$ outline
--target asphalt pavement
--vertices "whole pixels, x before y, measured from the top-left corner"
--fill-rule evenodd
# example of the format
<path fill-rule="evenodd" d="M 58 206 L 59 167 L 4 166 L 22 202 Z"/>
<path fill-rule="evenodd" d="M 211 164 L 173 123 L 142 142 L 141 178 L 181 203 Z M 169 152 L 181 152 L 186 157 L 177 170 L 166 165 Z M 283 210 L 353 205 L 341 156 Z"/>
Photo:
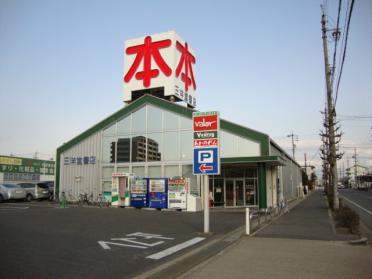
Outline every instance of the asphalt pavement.
<path fill-rule="evenodd" d="M 352 209 L 359 215 L 360 219 L 360 229 L 363 235 L 368 238 L 368 239 L 372 246 L 372 190 L 367 191 L 352 189 L 343 189 L 338 191 L 341 199 L 343 203 L 347 205 Z"/>
<path fill-rule="evenodd" d="M 220 235 L 224 235 L 242 225 L 244 221 L 244 213 L 238 212 L 211 212 L 211 228 L 212 234 L 203 235 L 203 212 L 196 213 L 186 212 L 149 210 L 85 207 L 73 207 L 61 209 L 55 204 L 47 202 L 32 202 L 30 203 L 0 203 L 0 235 L 1 239 L 0 260 L 0 278 L 131 278 L 179 256 L 205 243 Z"/>

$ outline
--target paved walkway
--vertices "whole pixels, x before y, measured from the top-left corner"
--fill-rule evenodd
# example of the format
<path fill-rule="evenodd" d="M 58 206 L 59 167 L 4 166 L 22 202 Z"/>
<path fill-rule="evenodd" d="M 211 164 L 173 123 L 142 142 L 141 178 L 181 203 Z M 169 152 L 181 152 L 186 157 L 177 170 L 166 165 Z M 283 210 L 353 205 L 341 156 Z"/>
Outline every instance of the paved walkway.
<path fill-rule="evenodd" d="M 236 243 L 214 257 L 196 267 L 180 278 L 273 278 L 350 278 L 371 278 L 372 270 L 372 250 L 370 246 L 353 246 L 341 240 L 348 240 L 348 236 L 336 235 L 333 229 L 332 221 L 328 215 L 328 210 L 322 192 L 318 191 L 313 193 L 290 211 L 259 232 L 253 237 L 244 236 Z"/>
<path fill-rule="evenodd" d="M 288 213 L 284 215 L 262 230 L 257 233 L 256 236 L 261 237 L 283 238 L 317 240 L 352 240 L 358 237 L 348 234 L 342 235 L 336 233 L 332 224 L 332 220 L 329 215 L 328 208 L 325 197 L 322 191 L 316 191 L 312 193 L 303 201 Z"/>

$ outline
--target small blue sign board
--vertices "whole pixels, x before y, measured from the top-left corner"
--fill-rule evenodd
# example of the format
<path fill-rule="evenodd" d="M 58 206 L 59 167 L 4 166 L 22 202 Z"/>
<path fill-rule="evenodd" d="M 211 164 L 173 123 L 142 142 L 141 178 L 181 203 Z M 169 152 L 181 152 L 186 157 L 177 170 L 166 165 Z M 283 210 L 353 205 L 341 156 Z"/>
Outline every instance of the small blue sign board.
<path fill-rule="evenodd" d="M 194 149 L 193 175 L 194 174 L 200 174 L 215 175 L 220 173 L 219 159 L 218 148 L 216 147 L 214 148 L 202 148 Z"/>

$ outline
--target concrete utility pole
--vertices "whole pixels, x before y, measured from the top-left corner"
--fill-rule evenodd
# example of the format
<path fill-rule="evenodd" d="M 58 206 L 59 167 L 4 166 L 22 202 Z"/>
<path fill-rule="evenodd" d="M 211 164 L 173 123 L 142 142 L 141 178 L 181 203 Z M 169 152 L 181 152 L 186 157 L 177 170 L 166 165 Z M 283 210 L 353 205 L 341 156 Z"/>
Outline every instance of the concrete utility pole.
<path fill-rule="evenodd" d="M 298 135 L 293 134 L 293 130 L 291 133 L 292 134 L 287 135 L 287 137 L 291 137 L 292 139 L 292 152 L 293 160 L 295 160 L 295 152 L 296 144 L 295 146 L 294 140 L 298 141 Z"/>
<path fill-rule="evenodd" d="M 352 157 L 354 160 L 354 176 L 355 186 L 358 187 L 357 184 L 357 157 L 356 148 L 354 148 L 354 155 Z"/>
<path fill-rule="evenodd" d="M 331 75 L 332 75 L 328 57 L 327 31 L 326 24 L 326 18 L 322 5 L 322 15 L 321 19 L 322 31 L 323 46 L 325 67 L 326 83 L 327 93 L 327 101 L 328 121 L 328 125 L 329 131 L 328 135 L 329 139 L 329 159 L 331 183 L 330 188 L 332 188 L 333 200 L 333 209 L 336 210 L 339 208 L 339 203 L 337 187 L 338 176 L 337 171 L 336 153 L 335 138 L 335 122 L 334 124 L 335 109 L 332 98 L 332 92 Z"/>

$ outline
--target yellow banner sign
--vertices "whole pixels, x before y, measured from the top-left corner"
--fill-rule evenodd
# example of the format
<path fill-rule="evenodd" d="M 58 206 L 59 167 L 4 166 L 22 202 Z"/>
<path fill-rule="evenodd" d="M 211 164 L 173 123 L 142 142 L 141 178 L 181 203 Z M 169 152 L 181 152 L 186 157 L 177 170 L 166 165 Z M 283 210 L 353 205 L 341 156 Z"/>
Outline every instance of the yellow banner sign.
<path fill-rule="evenodd" d="M 7 165 L 15 165 L 19 166 L 22 165 L 22 159 L 19 158 L 5 157 L 0 156 L 0 164 Z"/>

